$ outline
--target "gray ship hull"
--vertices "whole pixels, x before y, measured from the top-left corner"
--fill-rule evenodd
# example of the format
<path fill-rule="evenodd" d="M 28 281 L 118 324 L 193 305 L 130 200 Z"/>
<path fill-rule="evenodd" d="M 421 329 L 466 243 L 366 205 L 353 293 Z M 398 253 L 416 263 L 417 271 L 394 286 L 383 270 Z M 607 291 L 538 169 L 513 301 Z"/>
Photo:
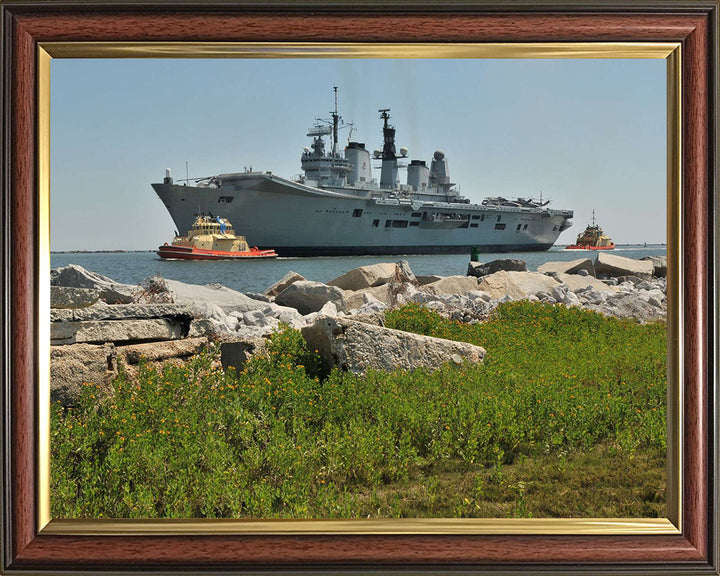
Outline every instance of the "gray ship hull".
<path fill-rule="evenodd" d="M 188 230 L 199 212 L 227 218 L 252 246 L 272 248 L 282 256 L 431 254 L 438 253 L 469 253 L 473 246 L 484 252 L 542 251 L 550 248 L 563 230 L 570 226 L 571 211 L 540 208 L 496 206 L 449 202 L 424 202 L 416 199 L 382 196 L 358 188 L 322 189 L 278 177 L 269 173 L 243 173 L 219 176 L 220 186 L 188 186 L 169 183 L 151 184 L 169 212 L 181 234 Z"/>

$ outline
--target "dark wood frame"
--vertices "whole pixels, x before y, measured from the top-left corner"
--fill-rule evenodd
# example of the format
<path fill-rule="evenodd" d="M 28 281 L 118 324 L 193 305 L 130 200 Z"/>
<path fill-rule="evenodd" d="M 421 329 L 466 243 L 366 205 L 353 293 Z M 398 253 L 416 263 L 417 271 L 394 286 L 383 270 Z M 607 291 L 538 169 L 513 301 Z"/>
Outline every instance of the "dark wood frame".
<path fill-rule="evenodd" d="M 718 36 L 718 1 L 690 0 L 552 2 L 424 3 L 399 1 L 357 6 L 357 2 L 158 2 L 83 0 L 4 0 L 0 3 L 2 64 L 0 82 L 2 164 L 0 168 L 2 243 L 2 326 L 0 366 L 2 377 L 2 570 L 12 573 L 75 571 L 209 571 L 338 573 L 342 572 L 443 573 L 467 572 L 658 573 L 718 574 L 716 329 L 716 244 Z M 677 535 L 643 536 L 367 535 L 68 536 L 42 534 L 37 525 L 37 420 L 35 392 L 38 369 L 37 336 L 37 224 L 36 101 L 38 42 L 81 41 L 136 41 L 491 42 L 649 41 L 682 43 L 682 183 L 683 295 L 684 403 L 682 533 Z"/>

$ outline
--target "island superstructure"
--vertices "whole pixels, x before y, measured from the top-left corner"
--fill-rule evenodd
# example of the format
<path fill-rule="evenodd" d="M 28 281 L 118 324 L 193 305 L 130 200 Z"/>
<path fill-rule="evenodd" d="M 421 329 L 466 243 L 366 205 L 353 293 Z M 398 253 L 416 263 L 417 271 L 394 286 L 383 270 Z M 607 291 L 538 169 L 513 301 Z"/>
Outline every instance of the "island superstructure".
<path fill-rule="evenodd" d="M 301 152 L 302 175 L 293 181 L 268 172 L 248 171 L 222 174 L 188 183 L 175 183 L 169 168 L 162 183 L 151 184 L 181 233 L 190 229 L 198 214 L 209 214 L 230 220 L 242 231 L 251 244 L 271 247 L 281 256 L 467 253 L 474 247 L 483 252 L 540 251 L 550 249 L 562 231 L 570 227 L 573 211 L 549 209 L 548 203 L 527 198 L 507 199 L 500 197 L 487 198 L 478 204 L 460 195 L 450 177 L 447 156 L 440 150 L 435 152 L 429 166 L 422 160 L 409 160 L 406 183 L 399 183 L 399 170 L 407 156 L 407 148 L 395 149 L 395 129 L 390 123 L 390 109 L 379 110 L 383 134 L 383 147 L 371 153 L 362 142 L 349 141 L 341 153 L 338 135 L 342 120 L 337 110 L 337 89 L 334 110 L 328 120 L 319 120 L 307 133 L 312 143 Z M 380 163 L 380 182 L 373 177 L 372 160 Z M 330 138 L 330 148 L 326 149 L 326 136 Z"/>

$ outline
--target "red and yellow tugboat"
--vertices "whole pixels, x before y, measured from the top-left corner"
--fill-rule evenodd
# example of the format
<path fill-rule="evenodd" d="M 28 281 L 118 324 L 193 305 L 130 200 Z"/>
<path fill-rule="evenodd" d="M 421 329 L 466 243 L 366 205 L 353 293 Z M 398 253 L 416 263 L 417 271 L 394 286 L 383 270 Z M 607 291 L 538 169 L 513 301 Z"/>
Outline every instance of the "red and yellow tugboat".
<path fill-rule="evenodd" d="M 584 232 L 578 235 L 575 245 L 566 246 L 566 249 L 583 250 L 610 250 L 615 248 L 614 242 L 607 236 L 605 236 L 601 227 L 595 223 L 595 213 L 593 209 L 593 221 L 591 226 L 587 226 Z"/>
<path fill-rule="evenodd" d="M 178 236 L 169 244 L 165 244 L 159 247 L 158 254 L 161 258 L 192 260 L 218 260 L 274 258 L 279 255 L 272 249 L 263 250 L 249 246 L 244 236 L 236 236 L 230 222 L 224 218 L 199 215 L 186 236 Z"/>

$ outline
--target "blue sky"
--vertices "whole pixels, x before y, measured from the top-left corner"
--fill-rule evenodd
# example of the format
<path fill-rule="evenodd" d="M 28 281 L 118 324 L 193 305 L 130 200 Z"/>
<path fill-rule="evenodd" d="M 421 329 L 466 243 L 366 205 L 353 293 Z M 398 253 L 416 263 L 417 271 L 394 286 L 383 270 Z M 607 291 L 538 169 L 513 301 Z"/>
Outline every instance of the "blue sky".
<path fill-rule="evenodd" d="M 574 225 L 559 238 L 558 244 L 571 244 L 595 211 L 599 222 L 616 243 L 666 243 L 666 64 L 664 60 L 368 60 L 353 59 L 88 60 L 57 59 L 51 65 L 51 250 L 153 249 L 173 237 L 174 224 L 149 184 L 162 180 L 165 168 L 171 168 L 175 178 L 184 178 L 187 161 L 191 178 L 243 170 L 244 165 L 290 178 L 300 173 L 300 153 L 310 140 L 304 135 L 317 117 L 327 117 L 333 106 L 333 86 L 338 85 L 340 115 L 354 124 L 353 140 L 365 142 L 370 149 L 381 147 L 379 108 L 390 108 L 398 146 L 408 146 L 410 158 L 429 160 L 437 148 L 447 153 L 452 181 L 459 184 L 461 193 L 476 202 L 487 196 L 541 196 L 552 200 L 551 207 L 575 210 Z"/>

